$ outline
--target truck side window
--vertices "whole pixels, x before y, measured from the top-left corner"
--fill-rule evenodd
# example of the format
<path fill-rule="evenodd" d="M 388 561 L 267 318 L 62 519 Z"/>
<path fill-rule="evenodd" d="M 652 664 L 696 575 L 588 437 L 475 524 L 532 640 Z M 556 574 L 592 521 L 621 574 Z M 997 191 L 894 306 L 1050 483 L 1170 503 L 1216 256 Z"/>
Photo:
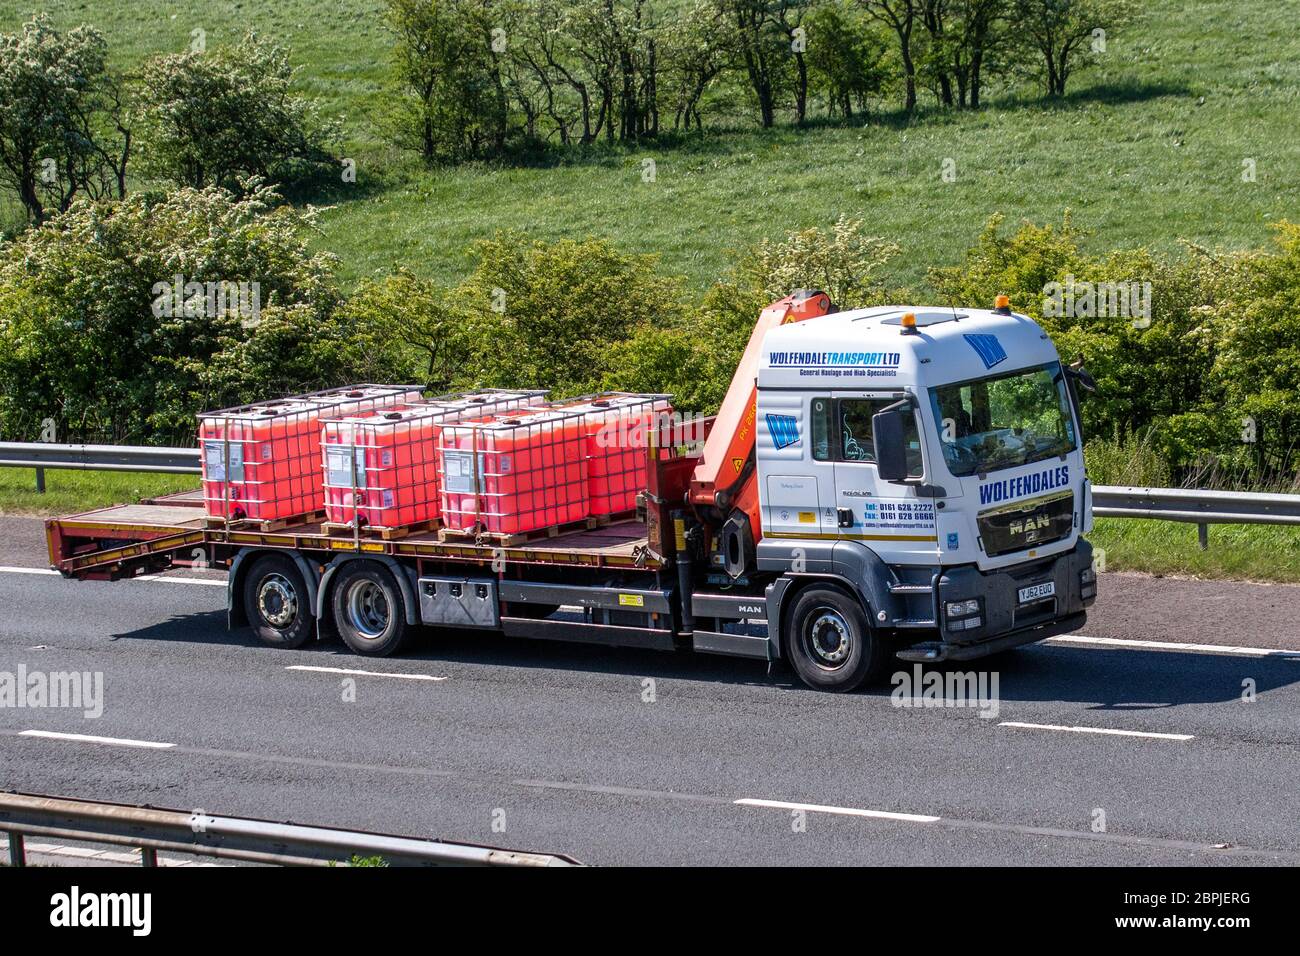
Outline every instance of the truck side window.
<path fill-rule="evenodd" d="M 831 418 L 830 401 L 826 399 L 813 399 L 811 405 L 812 451 L 814 460 L 823 461 L 831 460 L 832 456 L 831 450 L 830 429 Z"/>
<path fill-rule="evenodd" d="M 841 400 L 840 405 L 841 439 L 841 459 L 845 461 L 868 462 L 875 462 L 872 416 L 884 407 L 883 403 L 872 400 Z"/>
<path fill-rule="evenodd" d="M 841 436 L 840 461 L 874 463 L 876 459 L 874 445 L 872 417 L 896 401 L 892 399 L 846 399 L 839 402 L 839 416 Z M 915 416 L 912 416 L 907 434 L 907 455 L 909 476 L 920 477 L 924 469 Z"/>

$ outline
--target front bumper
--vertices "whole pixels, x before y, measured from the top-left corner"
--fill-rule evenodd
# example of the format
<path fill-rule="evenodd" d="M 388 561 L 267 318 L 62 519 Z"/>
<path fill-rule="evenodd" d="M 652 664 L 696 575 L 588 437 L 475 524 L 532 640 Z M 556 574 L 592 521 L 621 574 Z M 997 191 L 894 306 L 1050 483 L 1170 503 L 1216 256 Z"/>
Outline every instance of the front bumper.
<path fill-rule="evenodd" d="M 897 656 L 904 660 L 925 662 L 974 659 L 1014 647 L 1077 630 L 1086 623 L 1086 609 L 1095 599 L 1095 593 L 1084 599 L 1079 574 L 1092 565 L 1092 547 L 1081 538 L 1071 551 L 1040 561 L 1032 561 L 984 573 L 973 565 L 945 570 L 938 581 L 939 641 L 927 642 L 900 650 Z M 981 599 L 981 626 L 968 630 L 951 630 L 943 613 L 948 601 Z M 1049 599 L 1021 605 L 1018 600 L 1019 589 L 1050 581 L 1054 583 L 1055 594 Z"/>

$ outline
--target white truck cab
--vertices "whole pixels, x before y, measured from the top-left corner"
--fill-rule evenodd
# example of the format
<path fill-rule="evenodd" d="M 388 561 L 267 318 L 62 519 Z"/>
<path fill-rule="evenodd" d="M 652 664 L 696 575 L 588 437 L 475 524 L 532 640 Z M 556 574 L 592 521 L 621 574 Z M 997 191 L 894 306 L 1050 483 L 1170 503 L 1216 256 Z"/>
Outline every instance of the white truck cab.
<path fill-rule="evenodd" d="M 1046 332 L 1032 319 L 1012 312 L 1001 300 L 995 310 L 889 306 L 840 312 L 772 328 L 764 338 L 757 376 L 757 461 L 762 533 L 756 549 L 758 569 L 840 578 L 859 591 L 873 628 L 892 636 L 899 658 L 917 661 L 966 660 L 1079 628 L 1096 593 L 1090 546 L 1080 535 L 1091 530 L 1091 492 L 1085 471 L 1074 370 L 1064 366 Z"/>

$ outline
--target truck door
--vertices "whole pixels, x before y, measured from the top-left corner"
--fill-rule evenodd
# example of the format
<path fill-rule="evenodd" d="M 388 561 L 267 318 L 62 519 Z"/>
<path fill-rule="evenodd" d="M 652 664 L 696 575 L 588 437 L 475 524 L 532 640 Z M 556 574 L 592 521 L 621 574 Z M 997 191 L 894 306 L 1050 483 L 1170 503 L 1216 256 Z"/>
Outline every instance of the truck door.
<path fill-rule="evenodd" d="M 813 404 L 814 419 L 809 417 L 809 398 L 801 392 L 759 391 L 757 443 L 764 534 L 781 538 L 818 537 L 834 530 L 834 484 L 829 460 L 817 452 L 826 447 L 824 427 L 820 436 L 814 426 L 817 405 Z M 829 403 L 828 397 L 819 400 Z"/>
<path fill-rule="evenodd" d="M 839 537 L 862 541 L 887 562 L 933 562 L 937 555 L 937 538 L 933 500 L 919 497 L 915 486 L 878 481 L 871 416 L 897 401 L 896 396 L 864 391 L 836 391 L 831 394 L 831 440 L 833 445 L 836 517 Z M 924 474 L 925 464 L 919 417 L 914 415 L 909 440 L 909 473 L 920 479 Z"/>

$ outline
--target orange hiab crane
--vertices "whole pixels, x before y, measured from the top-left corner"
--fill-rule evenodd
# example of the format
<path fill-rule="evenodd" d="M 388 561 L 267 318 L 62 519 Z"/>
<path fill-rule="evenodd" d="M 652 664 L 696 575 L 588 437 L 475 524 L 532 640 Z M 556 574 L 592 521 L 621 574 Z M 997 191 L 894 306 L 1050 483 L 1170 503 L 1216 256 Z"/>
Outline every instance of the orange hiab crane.
<path fill-rule="evenodd" d="M 757 424 L 757 376 L 763 341 L 768 331 L 780 325 L 807 320 L 832 313 L 836 310 L 828 295 L 820 291 L 799 290 L 773 303 L 763 310 L 748 341 L 693 475 L 689 490 L 689 500 L 699 512 L 712 514 L 715 519 L 741 532 L 747 523 L 750 542 L 757 542 L 761 536 L 761 519 L 755 456 Z M 743 523 L 735 518 L 744 515 Z"/>

